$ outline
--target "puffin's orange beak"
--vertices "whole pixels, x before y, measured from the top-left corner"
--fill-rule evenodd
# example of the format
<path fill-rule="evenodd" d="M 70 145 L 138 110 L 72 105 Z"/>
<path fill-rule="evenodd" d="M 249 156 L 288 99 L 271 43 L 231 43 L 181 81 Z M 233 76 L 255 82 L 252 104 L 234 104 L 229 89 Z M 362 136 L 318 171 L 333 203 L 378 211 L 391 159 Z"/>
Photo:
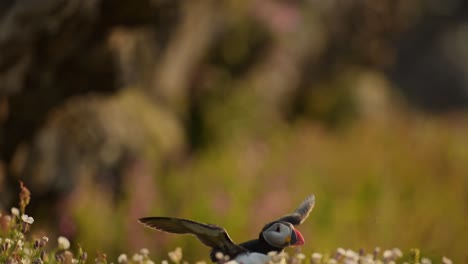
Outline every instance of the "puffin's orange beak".
<path fill-rule="evenodd" d="M 291 235 L 291 245 L 296 246 L 304 245 L 304 239 L 302 235 L 298 230 L 294 229 L 293 228 Z"/>

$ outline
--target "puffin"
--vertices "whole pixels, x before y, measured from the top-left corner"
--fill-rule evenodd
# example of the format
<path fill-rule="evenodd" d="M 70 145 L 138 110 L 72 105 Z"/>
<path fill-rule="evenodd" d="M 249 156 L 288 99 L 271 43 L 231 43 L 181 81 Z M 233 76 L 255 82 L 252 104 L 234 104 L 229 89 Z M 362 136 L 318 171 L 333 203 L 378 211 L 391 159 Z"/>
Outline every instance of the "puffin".
<path fill-rule="evenodd" d="M 261 230 L 257 238 L 238 244 L 233 241 L 223 227 L 216 225 L 203 223 L 186 219 L 170 217 L 145 217 L 138 220 L 143 225 L 150 228 L 165 232 L 179 234 L 189 234 L 193 235 L 205 245 L 211 248 L 210 259 L 214 262 L 220 262 L 220 256 L 226 257 L 230 260 L 245 264 L 250 263 L 265 263 L 269 261 L 271 252 L 281 253 L 285 247 L 303 245 L 305 241 L 301 233 L 294 227 L 301 224 L 305 221 L 315 205 L 315 195 L 310 195 L 292 212 L 266 224 Z"/>

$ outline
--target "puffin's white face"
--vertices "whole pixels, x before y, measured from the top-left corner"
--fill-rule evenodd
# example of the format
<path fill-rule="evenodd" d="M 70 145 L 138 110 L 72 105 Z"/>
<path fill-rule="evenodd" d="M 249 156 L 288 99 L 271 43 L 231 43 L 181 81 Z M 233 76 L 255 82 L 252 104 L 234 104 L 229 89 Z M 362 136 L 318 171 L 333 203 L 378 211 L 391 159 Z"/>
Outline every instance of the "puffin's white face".
<path fill-rule="evenodd" d="M 275 223 L 268 228 L 262 232 L 262 234 L 264 238 L 270 245 L 281 248 L 290 245 L 291 240 L 291 236 L 293 231 L 292 227 L 284 223 L 278 222 L 279 223 Z"/>

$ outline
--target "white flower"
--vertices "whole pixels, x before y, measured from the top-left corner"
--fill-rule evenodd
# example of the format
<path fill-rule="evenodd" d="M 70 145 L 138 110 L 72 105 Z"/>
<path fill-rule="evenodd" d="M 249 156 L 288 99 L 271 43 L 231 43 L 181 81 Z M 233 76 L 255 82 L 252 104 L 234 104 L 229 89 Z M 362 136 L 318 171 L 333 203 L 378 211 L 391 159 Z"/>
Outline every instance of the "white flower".
<path fill-rule="evenodd" d="M 11 208 L 11 213 L 16 216 L 19 216 L 20 212 L 18 208 L 14 207 Z"/>
<path fill-rule="evenodd" d="M 386 250 L 383 252 L 383 256 L 385 259 L 389 259 L 393 257 L 393 252 L 390 250 Z"/>
<path fill-rule="evenodd" d="M 29 259 L 22 258 L 21 261 L 22 264 L 30 264 L 31 263 Z"/>
<path fill-rule="evenodd" d="M 175 263 L 179 263 L 182 259 L 182 249 L 179 247 L 178 246 L 175 250 L 168 253 L 169 258 Z"/>
<path fill-rule="evenodd" d="M 138 262 L 143 260 L 143 255 L 137 253 L 133 255 L 132 258 L 133 261 Z"/>
<path fill-rule="evenodd" d="M 366 255 L 361 257 L 360 256 L 359 262 L 361 262 L 363 264 L 369 264 L 373 263 L 373 255 L 369 254 Z"/>
<path fill-rule="evenodd" d="M 345 255 L 346 254 L 346 250 L 342 248 L 338 248 L 337 251 L 338 254 L 341 255 Z"/>
<path fill-rule="evenodd" d="M 19 248 L 21 250 L 24 244 L 24 243 L 21 239 L 17 241 L 17 245 Z"/>
<path fill-rule="evenodd" d="M 43 236 L 42 239 L 43 240 L 46 242 L 50 241 L 48 240 L 50 239 L 46 236 Z"/>
<path fill-rule="evenodd" d="M 444 256 L 443 255 L 442 262 L 444 264 L 452 264 L 453 263 L 452 260 Z"/>
<path fill-rule="evenodd" d="M 59 236 L 57 240 L 58 240 L 58 247 L 63 250 L 69 249 L 70 247 L 70 241 L 66 238 L 67 237 Z"/>
<path fill-rule="evenodd" d="M 421 260 L 421 264 L 432 264 L 432 261 L 430 259 L 426 258 L 423 257 Z"/>
<path fill-rule="evenodd" d="M 398 248 L 393 248 L 392 251 L 395 257 L 397 258 L 401 258 L 403 255 L 402 251 Z"/>
<path fill-rule="evenodd" d="M 348 249 L 345 254 L 347 258 L 354 260 L 356 260 L 356 262 L 359 258 L 359 254 L 350 249 Z"/>
<path fill-rule="evenodd" d="M 128 259 L 126 254 L 123 254 L 119 255 L 118 259 L 118 263 L 125 263 L 129 260 Z"/>
<path fill-rule="evenodd" d="M 146 264 L 156 264 L 151 260 L 147 260 L 143 263 Z"/>
<path fill-rule="evenodd" d="M 21 217 L 23 221 L 29 224 L 32 224 L 34 221 L 33 217 L 31 217 L 25 214 L 24 213 Z"/>
<path fill-rule="evenodd" d="M 141 254 L 145 256 L 148 256 L 149 252 L 150 251 L 146 248 L 142 248 L 140 251 Z"/>
<path fill-rule="evenodd" d="M 166 260 L 164 260 L 160 263 L 163 264 L 168 264 L 170 263 Z"/>
<path fill-rule="evenodd" d="M 215 257 L 216 259 L 220 260 L 224 258 L 224 254 L 221 252 L 216 252 Z"/>
<path fill-rule="evenodd" d="M 313 253 L 311 256 L 311 260 L 312 258 L 313 262 L 320 262 L 320 261 L 322 258 L 323 257 L 322 254 L 318 253 Z"/>
<path fill-rule="evenodd" d="M 304 260 L 306 258 L 305 254 L 301 253 L 297 253 L 295 256 L 296 258 L 300 260 Z"/>

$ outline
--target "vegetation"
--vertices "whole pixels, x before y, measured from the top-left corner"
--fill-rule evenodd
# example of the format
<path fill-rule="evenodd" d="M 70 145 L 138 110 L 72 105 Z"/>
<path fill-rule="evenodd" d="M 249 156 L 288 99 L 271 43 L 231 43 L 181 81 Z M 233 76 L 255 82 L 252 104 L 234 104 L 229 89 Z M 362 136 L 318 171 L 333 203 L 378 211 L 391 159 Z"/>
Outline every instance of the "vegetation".
<path fill-rule="evenodd" d="M 89 253 L 88 262 L 105 259 L 115 262 L 124 251 L 133 262 L 133 252 L 160 263 L 173 248 L 182 247 L 184 259 L 191 260 L 206 259 L 208 250 L 194 238 L 161 233 L 146 229 L 137 223 L 138 218 L 148 216 L 167 216 L 187 218 L 224 226 L 234 241 L 243 242 L 256 236 L 265 223 L 288 212 L 307 195 L 314 193 L 317 199 L 316 208 L 300 229 L 306 240 L 304 261 L 313 260 L 311 252 L 334 252 L 322 256 L 321 262 L 349 260 L 335 256 L 359 255 L 363 262 L 368 254 L 336 250 L 336 246 L 373 252 L 373 248 L 420 248 L 427 259 L 440 260 L 445 254 L 457 263 L 467 263 L 466 238 L 468 234 L 468 87 L 468 38 L 466 33 L 468 1 L 415 0 L 343 1 L 214 0 L 180 1 L 51 0 L 47 1 L 0 1 L 0 195 L 2 262 L 29 256 L 32 261 L 69 261 L 83 257 L 78 245 Z M 31 193 L 31 201 L 23 187 L 22 205 L 17 200 L 17 180 L 25 182 Z M 59 237 L 67 238 L 72 247 L 66 250 L 56 244 Z M 289 261 L 299 261 L 295 252 L 289 252 Z M 412 257 L 401 257 L 397 261 L 417 262 Z M 375 258 L 386 262 L 383 249 Z"/>
<path fill-rule="evenodd" d="M 70 241 L 66 237 L 58 236 L 56 245 L 50 246 L 49 237 L 44 234 L 41 238 L 34 234 L 30 235 L 31 228 L 34 222 L 34 218 L 25 214 L 25 210 L 30 200 L 30 192 L 20 181 L 21 187 L 19 209 L 15 207 L 11 208 L 11 212 L 0 214 L 0 262 L 8 264 L 53 264 L 57 263 L 74 264 L 82 264 L 93 261 L 88 261 L 88 253 L 83 251 L 82 245 L 78 245 L 75 250 L 71 249 Z M 419 249 L 411 249 L 408 255 L 404 256 L 401 250 L 397 248 L 381 252 L 380 248 L 376 247 L 373 252 L 367 254 L 362 249 L 358 252 L 348 249 L 339 248 L 332 254 L 313 253 L 308 256 L 297 249 L 293 255 L 283 252 L 278 254 L 274 252 L 268 253 L 271 257 L 270 264 L 300 264 L 304 262 L 314 264 L 392 264 L 399 263 L 408 264 L 412 263 L 431 264 L 432 260 L 425 257 L 421 257 Z M 154 264 L 148 249 L 143 248 L 137 253 L 133 254 L 131 258 L 124 253 L 119 255 L 116 261 L 120 263 L 133 264 Z M 169 260 L 175 264 L 185 264 L 190 263 L 183 258 L 182 249 L 178 247 L 167 254 Z M 114 263 L 113 259 L 108 260 L 106 254 L 97 252 L 94 263 Z M 234 263 L 221 254 L 217 256 L 219 264 L 226 263 Z M 442 264 L 452 264 L 451 260 L 444 256 L 442 260 Z M 170 263 L 163 257 L 155 257 L 163 264 Z M 194 263 L 198 264 L 207 263 L 202 260 Z"/>

